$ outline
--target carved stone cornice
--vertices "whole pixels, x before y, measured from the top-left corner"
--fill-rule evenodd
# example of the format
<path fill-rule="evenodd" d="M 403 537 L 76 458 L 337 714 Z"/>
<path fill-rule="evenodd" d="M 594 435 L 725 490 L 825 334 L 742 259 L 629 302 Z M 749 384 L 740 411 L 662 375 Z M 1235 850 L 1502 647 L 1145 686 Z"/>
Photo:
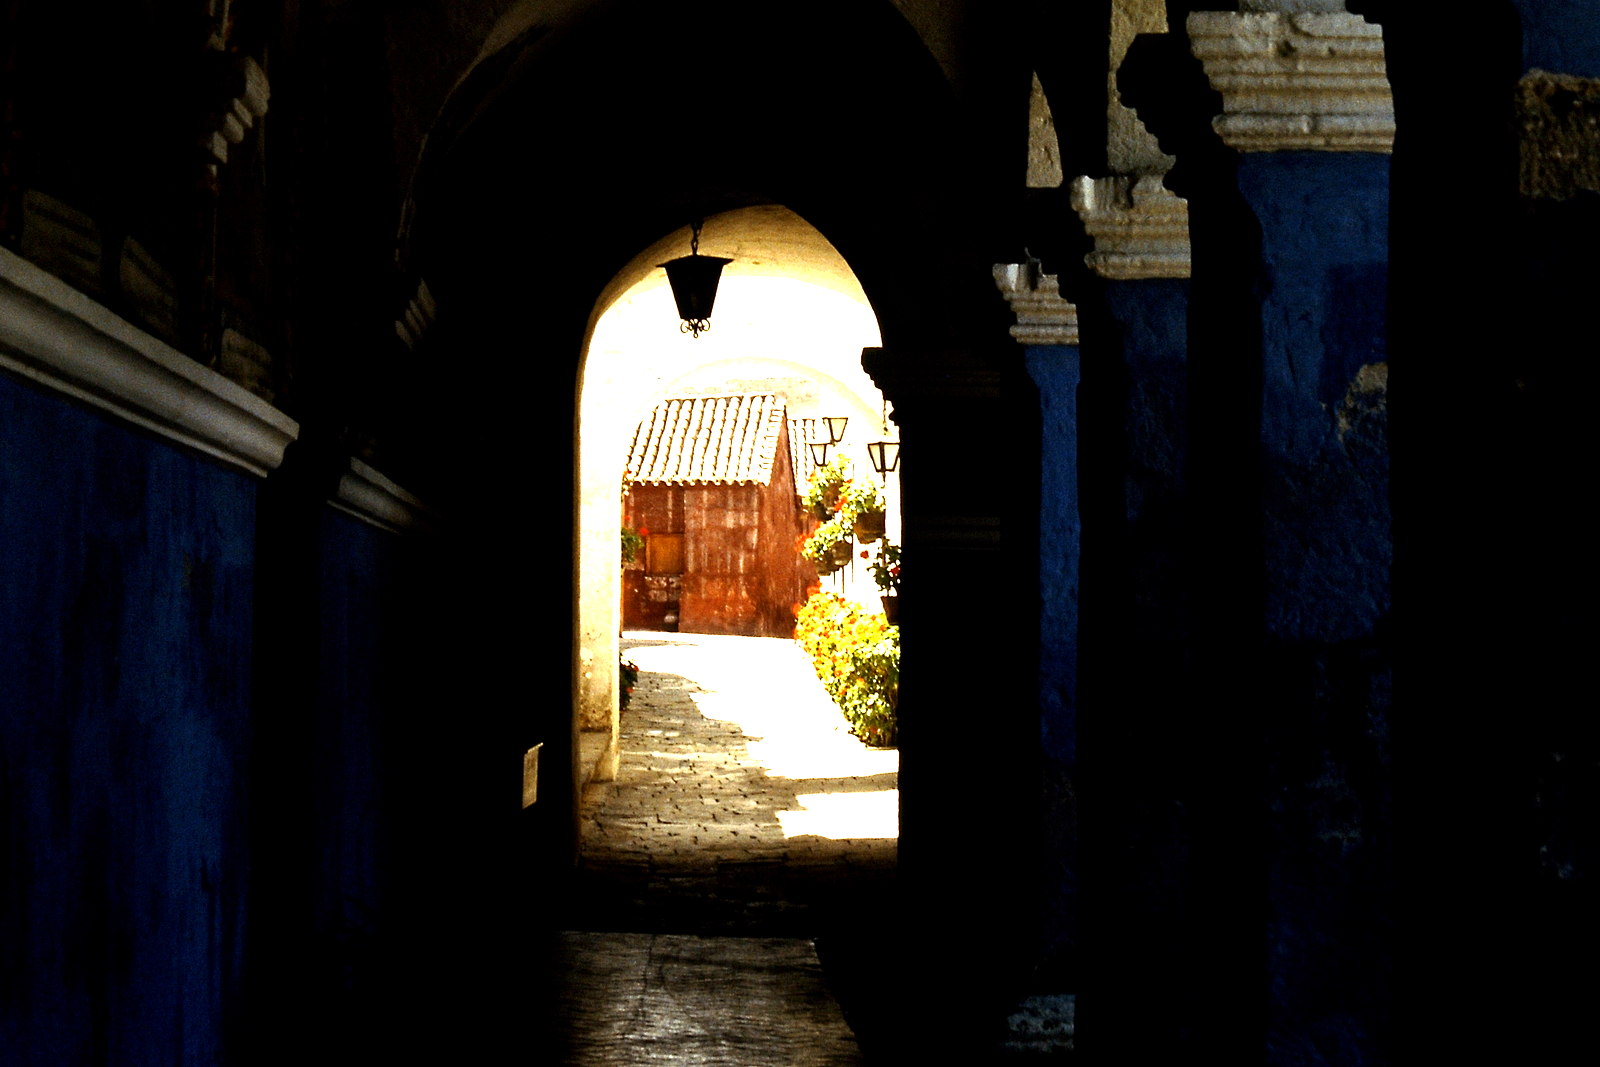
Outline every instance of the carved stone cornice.
<path fill-rule="evenodd" d="M 1040 273 L 1036 262 L 1024 264 L 1011 263 L 993 265 L 993 275 L 998 287 L 1007 300 L 1016 319 L 1009 331 L 1011 337 L 1025 345 L 1079 345 L 1079 335 L 1077 307 L 1060 295 L 1057 276 Z"/>
<path fill-rule="evenodd" d="M 1087 265 L 1104 278 L 1118 280 L 1169 278 L 1181 279 L 1190 277 L 1190 252 L 1187 202 L 1163 186 L 1159 176 L 1090 178 L 1082 175 L 1071 183 L 1071 200 L 1096 248 L 1084 258 Z"/>
<path fill-rule="evenodd" d="M 347 470 L 341 477 L 335 499 L 330 502 L 335 508 L 378 528 L 398 533 L 425 531 L 432 528 L 427 509 L 420 500 L 368 465 L 352 457 Z"/>
<path fill-rule="evenodd" d="M 1395 127 L 1392 93 L 1387 79 L 1382 28 L 1343 11 L 1244 13 L 1204 11 L 1189 14 L 1187 24 L 1192 52 L 1202 63 L 1212 85 L 1224 98 L 1224 113 L 1212 122 L 1226 144 L 1242 152 L 1297 150 L 1386 153 L 1392 151 Z"/>
<path fill-rule="evenodd" d="M 299 434 L 298 424 L 268 403 L 141 330 L 28 261 L 0 247 L 0 367 L 258 476 L 280 465 L 287 444 Z"/>
<path fill-rule="evenodd" d="M 215 176 L 218 165 L 228 161 L 228 146 L 240 144 L 247 130 L 266 115 L 269 106 L 270 88 L 266 74 L 259 64 L 250 56 L 240 56 L 230 76 L 234 82 L 229 88 L 229 98 L 215 119 L 214 128 L 208 130 L 203 139 L 204 148 L 209 157 L 207 164 L 209 171 Z"/>
<path fill-rule="evenodd" d="M 396 335 L 408 349 L 415 349 L 437 317 L 437 305 L 424 280 L 419 280 L 415 295 L 409 300 L 400 318 L 396 319 L 394 324 Z"/>

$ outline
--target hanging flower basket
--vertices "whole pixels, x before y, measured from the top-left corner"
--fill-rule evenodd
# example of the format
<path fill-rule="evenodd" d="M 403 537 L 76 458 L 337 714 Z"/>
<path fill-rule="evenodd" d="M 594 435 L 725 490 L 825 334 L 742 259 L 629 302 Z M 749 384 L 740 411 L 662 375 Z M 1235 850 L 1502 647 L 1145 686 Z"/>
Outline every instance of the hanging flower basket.
<path fill-rule="evenodd" d="M 852 480 L 843 485 L 839 507 L 840 515 L 853 529 L 856 539 L 865 544 L 870 544 L 882 537 L 885 529 L 886 505 L 882 492 L 876 482 L 870 479 L 858 481 Z"/>
<path fill-rule="evenodd" d="M 884 535 L 886 527 L 886 515 L 882 509 L 857 512 L 852 527 L 856 540 L 864 545 L 874 543 Z"/>
<path fill-rule="evenodd" d="M 850 468 L 848 458 L 837 457 L 822 467 L 814 469 L 809 475 L 808 488 L 802 499 L 809 512 L 820 521 L 829 521 L 840 508 L 841 498 L 850 481 Z"/>
<path fill-rule="evenodd" d="M 816 564 L 819 574 L 831 574 L 849 561 L 852 548 L 850 531 L 839 520 L 833 519 L 820 525 L 800 546 L 800 555 Z"/>

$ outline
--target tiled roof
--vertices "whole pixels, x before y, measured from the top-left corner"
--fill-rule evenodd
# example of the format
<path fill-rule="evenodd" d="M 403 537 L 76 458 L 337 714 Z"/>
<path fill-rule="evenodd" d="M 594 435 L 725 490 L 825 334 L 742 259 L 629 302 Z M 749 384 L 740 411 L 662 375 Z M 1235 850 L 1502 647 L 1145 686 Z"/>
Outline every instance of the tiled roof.
<path fill-rule="evenodd" d="M 634 484 L 766 484 L 770 483 L 786 412 L 782 399 L 774 394 L 743 394 L 670 398 L 659 403 L 637 428 L 626 464 Z"/>
<path fill-rule="evenodd" d="M 808 480 L 814 464 L 808 444 L 815 436 L 827 432 L 821 428 L 821 419 L 814 417 L 790 419 L 788 442 L 796 494 L 803 497 L 809 488 Z"/>

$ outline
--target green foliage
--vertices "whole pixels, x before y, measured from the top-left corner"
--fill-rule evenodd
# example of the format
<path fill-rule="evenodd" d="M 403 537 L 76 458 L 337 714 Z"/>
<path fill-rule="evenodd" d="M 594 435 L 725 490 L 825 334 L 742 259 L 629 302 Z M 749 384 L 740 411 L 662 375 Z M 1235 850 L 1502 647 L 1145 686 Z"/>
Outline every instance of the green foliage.
<path fill-rule="evenodd" d="M 857 736 L 873 744 L 894 744 L 897 732 L 897 705 L 900 658 L 898 627 L 888 627 L 883 637 L 875 643 L 849 649 L 849 668 L 846 683 L 836 699 Z"/>
<path fill-rule="evenodd" d="M 854 524 L 862 515 L 875 513 L 880 515 L 886 510 L 886 502 L 878 483 L 870 477 L 859 481 L 852 479 L 845 484 L 841 491 L 839 511 L 842 519 L 848 524 Z"/>
<path fill-rule="evenodd" d="M 848 549 L 852 536 L 851 529 L 837 518 L 821 524 L 801 545 L 800 554 L 817 565 L 819 572 L 827 573 L 838 568 L 839 564 L 834 555 L 835 547 L 842 544 Z"/>
<path fill-rule="evenodd" d="M 851 465 L 847 457 L 837 456 L 822 467 L 812 469 L 808 479 L 808 489 L 802 501 L 818 519 L 826 519 L 839 510 L 844 490 L 851 480 Z"/>
<path fill-rule="evenodd" d="M 869 564 L 876 584 L 885 593 L 898 594 L 901 577 L 901 547 L 884 537 L 881 542 L 877 552 Z"/>
<path fill-rule="evenodd" d="M 633 563 L 638 557 L 638 553 L 644 548 L 645 540 L 640 533 L 629 527 L 623 526 L 621 530 L 621 563 L 625 566 Z"/>

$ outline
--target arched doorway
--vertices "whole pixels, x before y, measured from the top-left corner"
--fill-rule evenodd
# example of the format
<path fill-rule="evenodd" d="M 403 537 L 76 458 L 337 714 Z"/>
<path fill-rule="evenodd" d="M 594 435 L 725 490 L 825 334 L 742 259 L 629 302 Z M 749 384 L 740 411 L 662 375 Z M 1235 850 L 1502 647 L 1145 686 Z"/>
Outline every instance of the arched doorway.
<path fill-rule="evenodd" d="M 639 422 L 663 398 L 762 395 L 783 412 L 782 452 L 760 477 L 780 514 L 808 473 L 804 438 L 823 416 L 846 416 L 853 424 L 837 447 L 865 478 L 872 475 L 864 443 L 883 435 L 884 398 L 860 366 L 860 351 L 880 343 L 876 317 L 848 264 L 818 231 L 788 209 L 774 205 L 729 211 L 707 221 L 701 244 L 706 253 L 731 258 L 721 284 L 713 330 L 693 339 L 681 333 L 659 263 L 687 246 L 687 229 L 671 233 L 634 257 L 597 302 L 578 388 L 578 517 L 575 547 L 578 570 L 574 659 L 574 715 L 580 759 L 577 787 L 592 775 L 603 781 L 616 773 L 618 635 L 619 629 L 618 506 L 629 443 Z M 784 538 L 769 538 L 759 552 L 786 558 L 739 561 L 739 566 L 784 568 L 794 547 Z M 745 627 L 721 620 L 689 629 L 788 637 L 787 629 Z M 849 594 L 867 603 L 871 582 L 852 567 Z M 884 484 L 898 537 L 898 479 L 891 475 Z M 803 582 L 776 605 L 784 614 L 805 595 Z"/>
<path fill-rule="evenodd" d="M 602 298 L 647 241 L 666 241 L 640 260 L 645 270 L 686 251 L 685 223 L 736 209 L 783 203 L 818 228 L 849 263 L 880 319 L 883 340 L 869 371 L 893 404 L 906 450 L 907 476 L 905 541 L 916 543 L 924 598 L 903 608 L 909 633 L 916 613 L 931 623 L 906 650 L 906 677 L 919 676 L 917 729 L 905 725 L 910 690 L 902 689 L 902 873 L 915 866 L 894 923 L 907 930 L 939 929 L 942 955 L 918 972 L 974 974 L 1025 923 L 1013 887 L 1031 877 L 1027 758 L 1037 739 L 1033 672 L 1031 495 L 1036 494 L 1029 426 L 1038 419 L 990 266 L 1019 255 L 1006 198 L 1017 166 L 974 147 L 1000 137 L 993 108 L 1026 122 L 1028 66 L 1017 65 L 1014 96 L 966 100 L 895 5 L 825 2 L 800 9 L 781 35 L 745 8 L 711 4 L 724 19 L 682 22 L 676 5 L 638 5 L 623 19 L 582 23 L 509 41 L 494 85 L 455 107 L 417 186 L 411 260 L 443 310 L 433 341 L 466 371 L 465 438 L 479 443 L 485 485 L 528 486 L 542 492 L 537 522 L 510 526 L 489 518 L 506 564 L 491 595 L 531 605 L 543 633 L 576 631 L 584 580 L 572 550 L 582 532 L 571 497 L 580 361 Z M 575 647 L 528 641 L 531 628 L 504 637 L 505 695 L 516 703 L 504 726 L 521 747 L 544 743 L 540 802 L 529 816 L 541 871 L 569 863 L 576 849 Z M 761 77 L 731 82 L 718 67 L 682 63 L 682 55 L 760 56 Z M 955 791 L 946 758 L 952 744 L 975 735 L 997 758 L 966 760 Z M 615 535 L 609 524 L 599 558 L 614 566 Z M 535 694 L 517 688 L 531 674 L 541 681 Z M 952 907 L 965 918 L 953 931 L 946 921 Z"/>

